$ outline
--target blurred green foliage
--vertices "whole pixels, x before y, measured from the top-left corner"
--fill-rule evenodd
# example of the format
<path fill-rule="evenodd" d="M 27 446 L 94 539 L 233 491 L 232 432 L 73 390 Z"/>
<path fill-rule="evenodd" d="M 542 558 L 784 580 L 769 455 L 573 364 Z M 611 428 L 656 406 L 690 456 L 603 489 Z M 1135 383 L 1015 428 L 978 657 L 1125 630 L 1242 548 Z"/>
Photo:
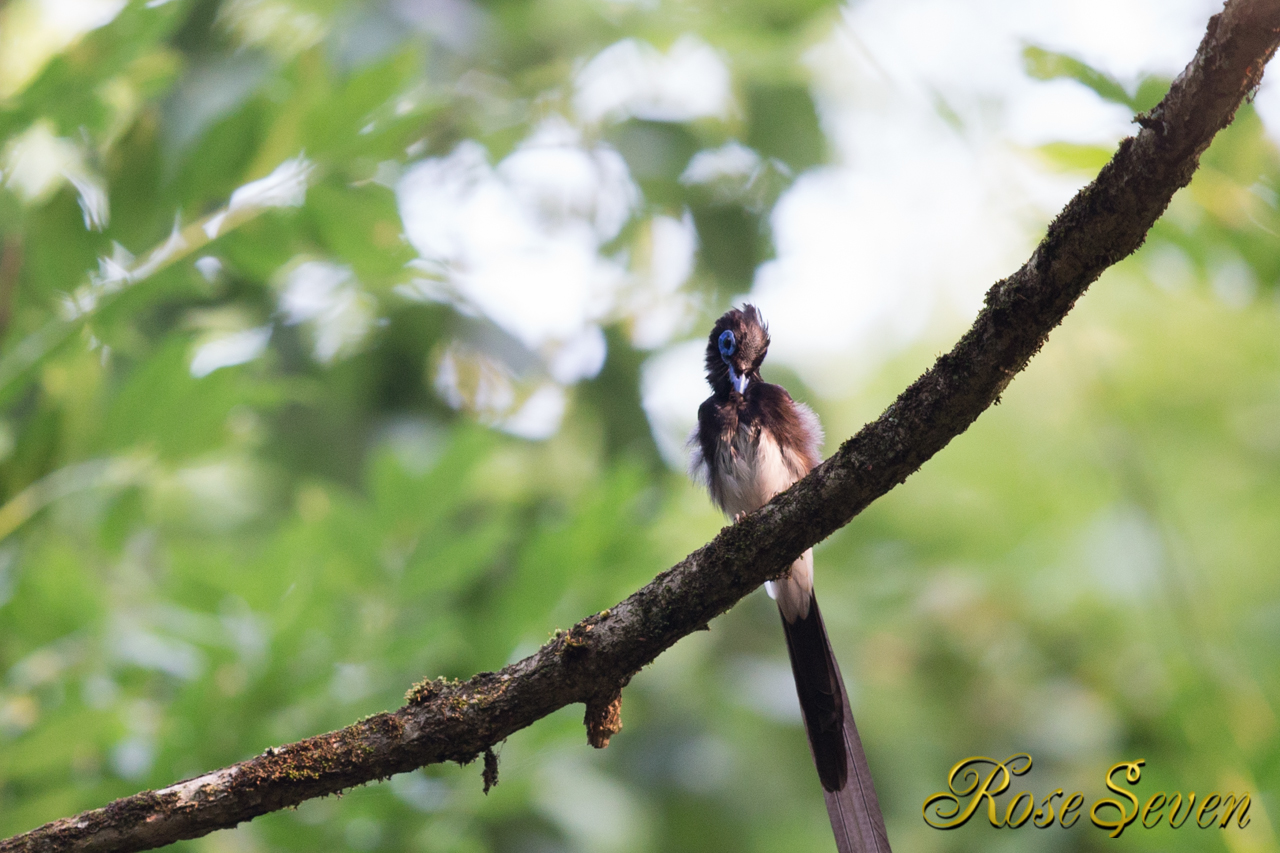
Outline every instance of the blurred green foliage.
<path fill-rule="evenodd" d="M 1157 104 L 1168 89 L 1169 81 L 1153 76 L 1146 76 L 1134 87 L 1132 92 L 1112 76 L 1093 67 L 1078 58 L 1063 53 L 1050 51 L 1035 45 L 1027 45 L 1023 51 L 1024 68 L 1029 77 L 1040 80 L 1069 79 L 1083 84 L 1105 100 L 1128 107 L 1136 113 L 1149 110 Z"/>
<path fill-rule="evenodd" d="M 662 461 L 639 403 L 642 351 L 616 319 L 601 373 L 572 387 L 563 427 L 543 442 L 513 438 L 456 409 L 431 379 L 451 341 L 483 338 L 520 354 L 520 345 L 463 305 L 403 296 L 414 275 L 388 173 L 472 138 L 497 162 L 567 97 L 581 60 L 628 36 L 667 49 L 683 32 L 699 32 L 729 63 L 743 110 L 722 120 L 627 118 L 601 132 L 625 159 L 643 200 L 611 250 L 639 246 L 643 216 L 691 214 L 701 248 L 690 284 L 697 328 L 750 286 L 755 267 L 773 253 L 767 214 L 796 174 L 827 160 L 828 144 L 798 59 L 837 15 L 828 2 L 660 5 L 569 2 L 435 3 L 413 27 L 389 5 L 271 0 L 131 2 L 112 20 L 0 79 L 0 133 L 8 156 L 0 222 L 0 832 L 6 835 L 395 707 L 413 681 L 502 667 L 585 615 L 611 605 L 710 537 L 721 523 L 704 497 Z M 1137 256 L 1104 277 L 995 408 L 922 471 L 818 549 L 824 610 L 846 672 L 895 845 L 901 850 L 1276 849 L 1280 615 L 1280 310 L 1277 306 L 1280 158 L 1246 106 Z M 501 750 L 501 785 L 483 797 L 478 768 L 432 767 L 185 844 L 203 850 L 668 851 L 828 849 L 831 842 L 772 606 L 759 594 L 643 671 L 626 691 L 623 732 L 604 753 L 589 751 L 575 707 L 514 736 Z M 1112 762 L 1145 758 L 1143 790 L 1250 790 L 1255 821 L 1247 832 L 1130 831 L 1117 843 L 1095 829 L 934 832 L 918 811 L 960 758 L 1034 753 L 1031 790 L 1081 789 L 1092 803 Z M 317 329 L 281 314 L 281 274 L 310 258 L 348 269 L 373 317 L 366 337 L 321 359 Z M 814 401 L 835 443 L 877 413 L 933 356 L 926 346 L 895 359 L 854 395 Z M 211 239 L 202 228 L 238 190 L 303 152 L 313 165 L 303 204 L 238 213 Z M 1039 79 L 1068 77 L 1133 110 L 1150 108 L 1167 82 L 1147 79 L 1133 91 L 1075 58 L 1028 46 L 1027 73 Z M 739 139 L 761 162 L 748 188 L 682 182 L 692 156 Z M 259 356 L 196 376 L 202 346 L 259 328 L 271 335 Z M 25 187 L 13 146 L 34 132 L 65 161 L 45 185 Z M 1038 150 L 1048 164 L 1082 177 L 1110 152 L 1061 142 Z M 92 223 L 68 174 L 102 185 L 110 222 Z M 134 270 L 154 256 L 156 269 L 121 282 L 101 257 Z M 462 49 L 431 15 L 474 33 Z M 185 248 L 151 256 L 178 229 Z M 24 0 L 0 10 L 12 34 Z"/>

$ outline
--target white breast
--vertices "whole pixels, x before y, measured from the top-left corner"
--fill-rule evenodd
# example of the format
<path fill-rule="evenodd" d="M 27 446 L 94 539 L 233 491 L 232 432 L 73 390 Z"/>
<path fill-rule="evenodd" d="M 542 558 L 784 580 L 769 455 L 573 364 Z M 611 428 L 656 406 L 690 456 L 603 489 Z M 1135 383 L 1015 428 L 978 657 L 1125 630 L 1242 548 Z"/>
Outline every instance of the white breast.
<path fill-rule="evenodd" d="M 761 429 L 757 438 L 741 425 L 732 442 L 719 444 L 715 469 L 717 473 L 716 489 L 722 501 L 722 508 L 729 515 L 753 511 L 766 503 L 775 495 L 792 485 L 802 475 L 788 465 L 776 441 L 770 433 Z"/>
<path fill-rule="evenodd" d="M 793 451 L 783 451 L 768 430 L 761 430 L 757 438 L 746 428 L 741 426 L 731 443 L 721 443 L 717 449 L 717 480 L 712 491 L 719 496 L 722 508 L 731 517 L 740 513 L 754 511 L 804 476 L 809 469 L 805 460 Z M 783 615 L 789 622 L 807 615 L 811 591 L 813 587 L 812 553 L 809 549 L 793 564 L 790 574 L 776 582 L 765 583 L 770 596 L 776 598 Z"/>

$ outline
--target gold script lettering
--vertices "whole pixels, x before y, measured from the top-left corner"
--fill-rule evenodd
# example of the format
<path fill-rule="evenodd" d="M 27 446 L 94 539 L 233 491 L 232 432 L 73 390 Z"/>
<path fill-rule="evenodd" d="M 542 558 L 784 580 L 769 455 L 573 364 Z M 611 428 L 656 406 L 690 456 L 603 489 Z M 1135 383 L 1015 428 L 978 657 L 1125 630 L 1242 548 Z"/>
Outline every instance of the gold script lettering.
<path fill-rule="evenodd" d="M 1018 828 L 1025 824 L 1030 817 L 1034 809 L 1034 795 L 1026 791 L 1018 793 L 1010 803 L 1006 811 L 1005 822 L 1011 828 Z M 1025 810 L 1020 817 L 1015 817 L 1019 803 L 1026 797 Z"/>
<path fill-rule="evenodd" d="M 1182 802 L 1182 796 L 1180 792 L 1175 792 L 1169 801 L 1169 815 L 1168 819 L 1171 827 L 1176 829 L 1181 827 L 1194 809 L 1196 795 L 1194 791 L 1189 793 L 1187 803 L 1187 811 L 1180 821 L 1175 823 L 1175 819 L 1180 811 Z"/>
<path fill-rule="evenodd" d="M 1063 795 L 1063 789 L 1057 788 L 1043 799 L 1041 809 L 1036 811 L 1035 816 L 1032 822 L 1036 828 L 1046 828 L 1053 823 L 1055 815 L 1052 800 Z"/>
<path fill-rule="evenodd" d="M 1147 829 L 1153 828 L 1159 823 L 1163 816 L 1162 812 L 1166 802 L 1166 797 L 1165 792 L 1161 791 L 1151 796 L 1144 807 L 1142 813 L 1142 825 Z M 1154 822 L 1149 823 L 1148 820 L 1154 809 L 1155 817 Z"/>
<path fill-rule="evenodd" d="M 1083 804 L 1084 800 L 1082 792 L 1074 792 L 1067 800 L 1064 804 L 1060 813 L 1059 820 L 1060 825 L 1064 828 L 1069 828 L 1075 824 L 1079 818 L 1079 814 L 1072 814 L 1079 810 Z M 1067 821 L 1068 815 L 1072 815 L 1070 822 Z"/>
<path fill-rule="evenodd" d="M 1203 801 L 1198 813 L 1196 823 L 1201 828 L 1206 828 L 1217 820 L 1217 809 L 1221 801 L 1220 795 L 1216 792 L 1211 792 Z M 1203 821 L 1208 811 L 1209 819 L 1207 823 Z"/>
<path fill-rule="evenodd" d="M 1091 809 L 1090 816 L 1093 823 L 1100 828 L 1112 830 L 1111 837 L 1118 838 L 1126 827 L 1137 817 L 1139 810 L 1139 800 L 1134 794 L 1115 785 L 1112 778 L 1116 772 L 1123 769 L 1128 783 L 1135 784 L 1140 780 L 1141 766 L 1146 762 L 1142 759 L 1132 762 L 1123 762 L 1115 764 L 1108 770 L 1105 780 L 1108 789 L 1123 796 L 1131 802 L 1133 807 L 1132 812 L 1127 812 L 1123 803 L 1117 799 L 1103 799 L 1096 802 Z M 1099 816 L 1099 811 L 1105 808 L 1115 808 L 1119 814 L 1116 820 L 1107 820 Z"/>
<path fill-rule="evenodd" d="M 968 757 L 952 767 L 948 777 L 948 792 L 933 793 L 923 804 L 922 815 L 928 825 L 937 829 L 953 829 L 964 825 L 974 814 L 985 796 L 988 806 L 988 818 L 991 825 L 998 828 L 1005 825 L 999 816 L 996 808 L 995 797 L 1007 790 L 1013 776 L 1021 776 L 1030 770 L 1033 761 L 1028 753 L 1018 753 L 1001 762 L 982 756 Z M 984 779 L 978 768 L 989 765 L 991 769 Z M 971 796 L 968 802 L 961 810 L 961 799 Z M 929 812 L 932 805 L 934 811 L 932 820 Z"/>
<path fill-rule="evenodd" d="M 1239 808 L 1237 822 L 1238 828 L 1245 828 L 1249 822 L 1247 815 L 1250 804 L 1250 798 L 1248 793 L 1243 793 L 1238 801 L 1233 793 L 1229 793 L 1223 801 L 1222 807 L 1225 811 L 1219 824 L 1219 828 L 1226 828 L 1235 810 Z"/>

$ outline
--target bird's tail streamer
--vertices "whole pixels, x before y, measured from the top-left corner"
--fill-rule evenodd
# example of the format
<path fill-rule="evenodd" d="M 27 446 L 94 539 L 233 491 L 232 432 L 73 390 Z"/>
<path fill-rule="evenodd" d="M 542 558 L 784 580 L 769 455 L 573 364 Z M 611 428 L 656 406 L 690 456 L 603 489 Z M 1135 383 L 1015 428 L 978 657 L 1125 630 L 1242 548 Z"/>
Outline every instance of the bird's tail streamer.
<path fill-rule="evenodd" d="M 784 630 L 807 735 L 823 789 L 828 812 L 839 853 L 891 853 L 883 819 L 841 674 L 829 641 L 816 600 L 811 597 L 808 615 L 789 623 L 783 616 Z"/>

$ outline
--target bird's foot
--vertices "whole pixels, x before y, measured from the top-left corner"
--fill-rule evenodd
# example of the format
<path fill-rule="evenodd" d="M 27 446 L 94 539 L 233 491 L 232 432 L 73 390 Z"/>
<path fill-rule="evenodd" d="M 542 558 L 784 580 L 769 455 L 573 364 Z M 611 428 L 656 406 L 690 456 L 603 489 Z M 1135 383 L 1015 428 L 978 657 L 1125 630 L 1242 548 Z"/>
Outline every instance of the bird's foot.
<path fill-rule="evenodd" d="M 739 523 L 748 513 L 744 511 L 735 514 L 733 520 L 735 524 Z"/>

